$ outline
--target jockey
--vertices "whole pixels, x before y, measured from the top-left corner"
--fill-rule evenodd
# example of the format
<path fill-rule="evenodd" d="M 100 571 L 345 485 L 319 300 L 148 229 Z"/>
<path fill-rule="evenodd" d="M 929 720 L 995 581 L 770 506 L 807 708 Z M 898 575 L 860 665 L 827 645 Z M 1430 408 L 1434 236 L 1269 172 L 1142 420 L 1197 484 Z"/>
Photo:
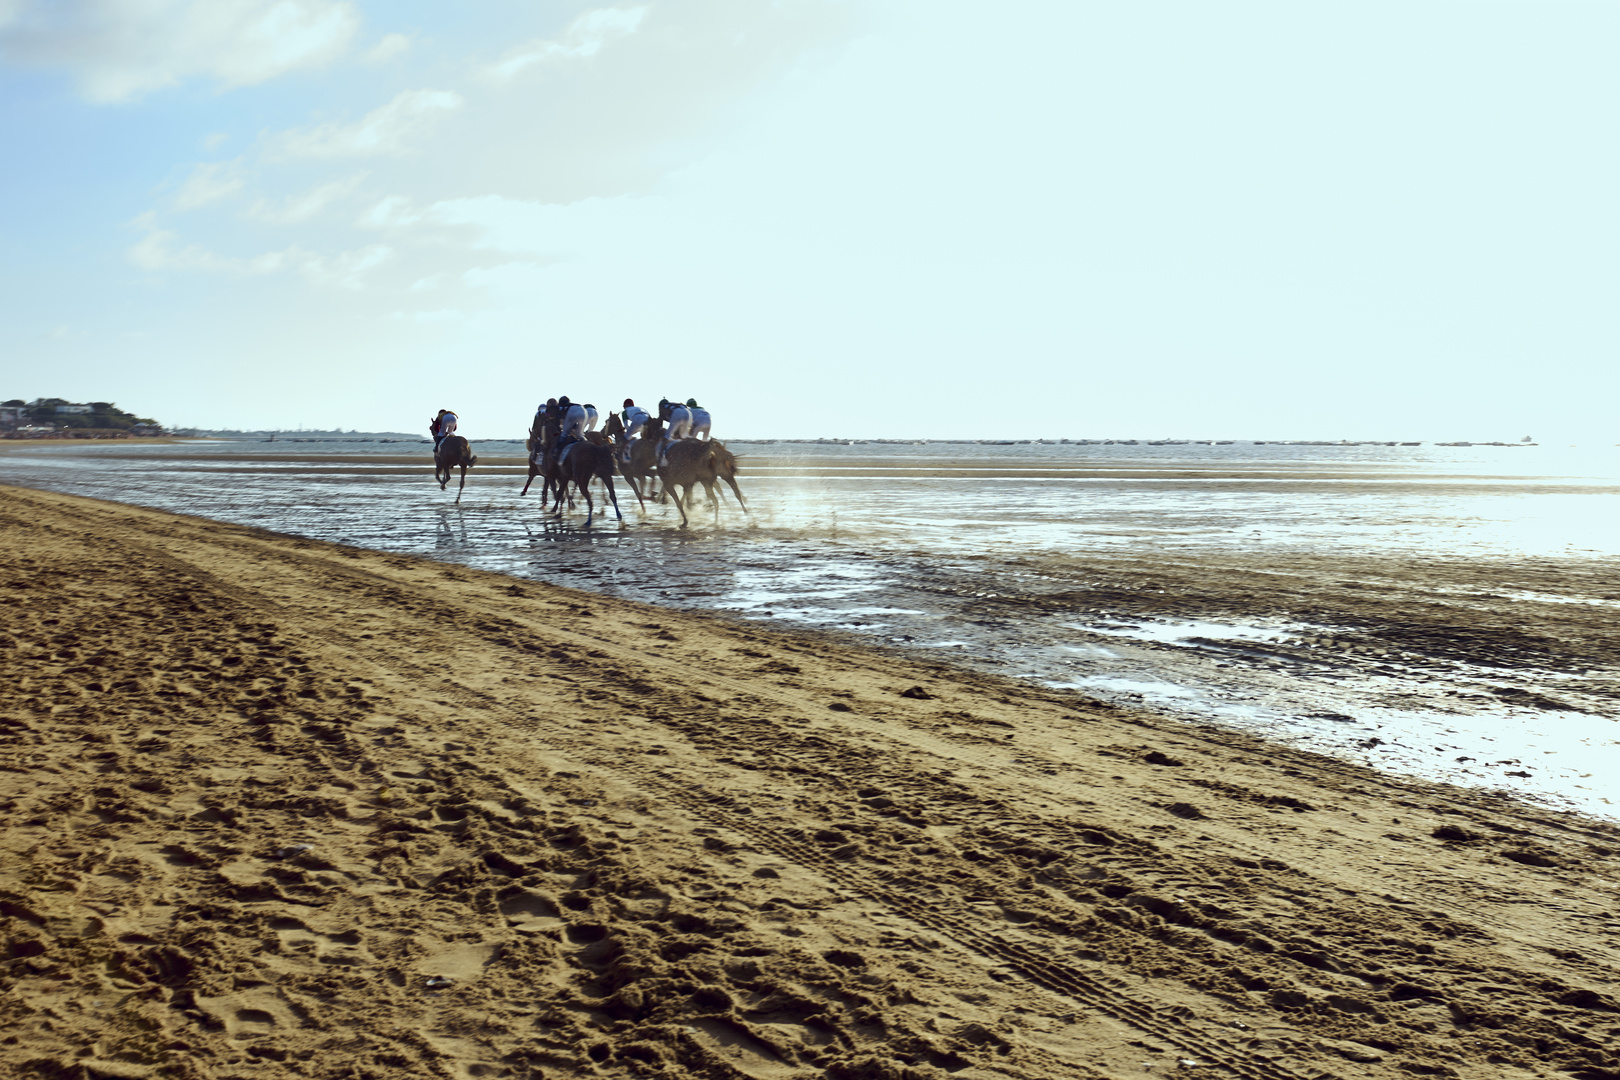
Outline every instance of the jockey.
<path fill-rule="evenodd" d="M 454 433 L 457 426 L 457 416 L 452 412 L 441 409 L 436 417 L 430 422 L 430 433 L 433 437 L 435 454 L 446 437 Z"/>
<path fill-rule="evenodd" d="M 658 461 L 660 468 L 667 465 L 666 453 L 669 446 L 675 440 L 686 438 L 690 433 L 692 422 L 692 412 L 688 406 L 661 399 L 659 409 L 660 418 L 666 421 L 667 425 L 664 436 L 660 444 Z"/>
<path fill-rule="evenodd" d="M 544 404 L 538 406 L 532 423 L 530 432 L 531 438 L 538 439 L 541 435 L 545 418 L 553 414 L 557 405 L 557 398 L 548 398 Z"/>
<path fill-rule="evenodd" d="M 565 396 L 558 399 L 558 405 L 561 418 L 561 433 L 557 444 L 559 464 L 566 456 L 567 450 L 571 445 L 584 439 L 585 433 L 594 429 L 598 420 L 598 413 L 594 406 L 589 404 L 574 404 Z"/>
<path fill-rule="evenodd" d="M 636 405 L 632 398 L 626 398 L 623 404 L 622 421 L 625 428 L 625 436 L 627 440 L 638 436 L 651 418 L 646 410 Z"/>
<path fill-rule="evenodd" d="M 706 440 L 710 437 L 711 419 L 709 412 L 698 405 L 694 398 L 689 398 L 685 404 L 691 413 L 691 426 L 687 437 L 696 438 L 701 438 Z"/>
<path fill-rule="evenodd" d="M 549 398 L 544 404 L 538 406 L 530 428 L 528 444 L 531 462 L 538 464 L 543 453 L 541 442 L 544 434 L 545 420 L 554 413 L 557 405 L 557 398 Z"/>
<path fill-rule="evenodd" d="M 631 460 L 632 440 L 643 434 L 651 418 L 646 410 L 636 405 L 633 399 L 625 398 L 621 418 L 624 429 L 623 442 L 619 457 L 627 463 Z"/>

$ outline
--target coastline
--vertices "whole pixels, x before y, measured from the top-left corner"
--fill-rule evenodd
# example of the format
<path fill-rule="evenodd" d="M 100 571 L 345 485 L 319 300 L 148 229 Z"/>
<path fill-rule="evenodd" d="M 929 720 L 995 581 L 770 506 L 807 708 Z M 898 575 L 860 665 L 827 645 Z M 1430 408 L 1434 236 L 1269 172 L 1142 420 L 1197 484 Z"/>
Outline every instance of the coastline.
<path fill-rule="evenodd" d="M 9 543 L 0 564 L 16 612 L 3 635 L 18 689 L 0 712 L 22 768 L 0 774 L 10 957 L 3 979 L 11 1068 L 39 1061 L 157 1076 L 324 1075 L 371 1068 L 490 1075 L 1128 1077 L 1210 1065 L 1264 1080 L 1321 1075 L 1506 1077 L 1620 1069 L 1613 1045 L 1620 828 L 1466 789 L 1416 782 L 1234 733 L 830 637 L 633 602 L 409 556 L 356 549 L 67 495 L 0 487 Z"/>

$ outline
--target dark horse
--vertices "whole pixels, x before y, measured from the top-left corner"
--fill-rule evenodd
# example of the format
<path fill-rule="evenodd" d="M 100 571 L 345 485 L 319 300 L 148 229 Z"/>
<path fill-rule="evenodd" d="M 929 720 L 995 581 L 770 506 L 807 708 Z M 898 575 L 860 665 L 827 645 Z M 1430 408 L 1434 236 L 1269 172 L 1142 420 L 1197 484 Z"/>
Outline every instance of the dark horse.
<path fill-rule="evenodd" d="M 589 527 L 594 516 L 594 505 L 588 486 L 592 479 L 601 479 L 611 501 L 617 518 L 622 521 L 613 480 L 614 464 L 613 453 L 610 448 L 589 440 L 578 441 L 565 449 L 565 456 L 559 461 L 556 446 L 560 431 L 556 419 L 546 419 L 541 440 L 542 460 L 547 464 L 558 485 L 555 506 L 556 514 L 561 514 L 563 497 L 567 494 L 571 482 L 587 502 L 587 517 L 585 527 Z"/>
<path fill-rule="evenodd" d="M 645 497 L 655 497 L 657 445 L 662 435 L 663 422 L 654 418 L 646 424 L 640 437 L 632 440 L 626 438 L 624 426 L 617 414 L 611 414 L 602 434 L 609 437 L 614 447 L 616 460 L 622 475 L 640 499 L 643 494 L 639 481 L 646 480 L 650 483 Z"/>
<path fill-rule="evenodd" d="M 459 503 L 459 499 L 465 484 L 466 469 L 477 464 L 477 457 L 471 453 L 470 445 L 466 439 L 458 435 L 451 435 L 443 439 L 435 451 L 435 476 L 441 487 L 441 491 L 445 489 L 453 469 L 460 468 L 460 484 L 455 502 Z"/>
<path fill-rule="evenodd" d="M 544 477 L 542 495 L 542 509 L 553 490 L 560 490 L 561 480 L 556 476 L 554 459 L 542 446 L 544 435 L 542 428 L 544 420 L 537 416 L 536 426 L 532 428 L 526 446 L 529 454 L 528 463 L 528 476 L 520 495 L 525 497 L 536 475 Z M 590 431 L 585 433 L 585 440 L 600 446 L 611 446 L 611 438 L 607 432 Z M 609 431 L 617 420 L 617 416 L 610 416 Z M 550 441 L 555 442 L 555 434 Z M 622 432 L 622 423 L 618 428 Z"/>
<path fill-rule="evenodd" d="M 528 478 L 519 496 L 526 496 L 534 478 L 540 474 L 544 479 L 542 493 L 542 508 L 544 508 L 549 494 L 557 485 L 554 464 L 542 443 L 543 435 L 542 422 L 537 419 L 536 426 L 532 429 L 526 446 L 529 453 L 528 466 Z"/>
<path fill-rule="evenodd" d="M 694 485 L 702 485 L 715 509 L 715 524 L 719 519 L 719 502 L 715 492 L 715 480 L 724 480 L 729 486 L 746 515 L 748 510 L 736 482 L 737 466 L 735 456 L 721 443 L 716 441 L 678 440 L 669 446 L 665 454 L 665 464 L 658 468 L 665 492 L 672 495 L 681 514 L 683 527 L 688 524 L 684 503 L 689 502 Z"/>

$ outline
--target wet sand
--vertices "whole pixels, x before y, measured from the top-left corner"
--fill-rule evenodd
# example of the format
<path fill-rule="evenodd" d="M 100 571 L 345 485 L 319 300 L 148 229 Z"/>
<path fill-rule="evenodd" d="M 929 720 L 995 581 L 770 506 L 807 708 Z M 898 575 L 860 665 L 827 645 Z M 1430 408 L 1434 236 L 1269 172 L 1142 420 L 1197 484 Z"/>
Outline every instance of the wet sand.
<path fill-rule="evenodd" d="M 3 488 L 0 583 L 12 614 L 0 636 L 13 680 L 0 714 L 10 751 L 1 780 L 2 1071 L 15 1076 L 203 1077 L 590 1076 L 907 1078 L 1235 1076 L 1258 1080 L 1335 1076 L 1619 1077 L 1620 828 L 1466 789 L 1419 783 L 1211 727 L 848 641 L 682 612 L 402 555 L 376 553 L 64 495 Z M 1538 656 L 1536 643 L 1484 618 L 1474 631 L 1506 659 Z M 1232 594 L 1304 596 L 1281 578 L 1233 580 Z M 1377 590 L 1360 576 L 1332 588 Z"/>

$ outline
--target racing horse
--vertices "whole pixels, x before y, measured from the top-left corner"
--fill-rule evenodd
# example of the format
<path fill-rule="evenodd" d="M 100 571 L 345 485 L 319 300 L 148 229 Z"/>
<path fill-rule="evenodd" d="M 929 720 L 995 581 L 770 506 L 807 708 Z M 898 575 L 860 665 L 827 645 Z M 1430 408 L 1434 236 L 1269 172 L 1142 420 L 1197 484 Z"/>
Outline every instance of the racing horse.
<path fill-rule="evenodd" d="M 640 438 L 628 439 L 622 422 L 617 414 L 612 414 L 603 431 L 613 442 L 617 462 L 621 473 L 640 499 L 643 495 L 639 481 L 646 480 L 649 484 L 646 498 L 654 498 L 657 446 L 662 436 L 662 421 L 657 418 L 650 419 L 643 428 Z"/>
<path fill-rule="evenodd" d="M 561 483 L 554 471 L 552 460 L 542 446 L 542 427 L 546 419 L 544 410 L 538 412 L 525 444 L 528 455 L 528 475 L 520 495 L 525 497 L 536 475 L 544 477 L 542 495 L 542 509 L 554 490 L 560 490 Z M 574 410 L 579 410 L 578 416 L 583 418 L 586 428 L 583 433 L 585 439 L 598 445 L 609 446 L 612 442 L 605 433 L 593 430 L 597 420 L 597 412 L 594 405 L 572 404 L 569 409 L 570 419 L 574 416 Z"/>
<path fill-rule="evenodd" d="M 622 521 L 622 513 L 618 505 L 613 481 L 614 459 L 611 448 L 589 440 L 577 441 L 564 448 L 559 456 L 555 446 L 560 434 L 560 426 L 553 418 L 545 421 L 542 439 L 543 455 L 552 461 L 558 486 L 554 506 L 555 513 L 561 514 L 563 497 L 569 493 L 569 484 L 573 483 L 587 503 L 587 518 L 584 527 L 589 528 L 594 516 L 594 505 L 588 486 L 592 479 L 600 479 L 611 501 L 617 519 Z"/>
<path fill-rule="evenodd" d="M 465 485 L 466 469 L 477 464 L 477 457 L 471 453 L 470 445 L 467 439 L 458 435 L 449 435 L 444 438 L 435 450 L 435 477 L 440 484 L 441 490 L 445 490 L 453 469 L 460 468 L 460 484 L 455 502 L 459 504 L 460 496 Z"/>
<path fill-rule="evenodd" d="M 538 475 L 543 477 L 542 500 L 542 509 L 546 506 L 547 497 L 557 485 L 554 463 L 550 459 L 541 441 L 543 432 L 538 421 L 526 443 L 528 454 L 528 476 L 519 496 L 526 496 L 534 478 Z"/>
<path fill-rule="evenodd" d="M 737 466 L 735 457 L 721 442 L 690 440 L 675 441 L 665 453 L 665 463 L 657 469 L 665 492 L 672 495 L 681 515 L 683 528 L 689 525 L 685 508 L 695 485 L 701 485 L 714 505 L 715 525 L 719 523 L 719 501 L 715 492 L 716 480 L 725 480 L 746 516 L 749 512 L 736 482 Z M 684 499 L 680 489 L 686 490 Z"/>

